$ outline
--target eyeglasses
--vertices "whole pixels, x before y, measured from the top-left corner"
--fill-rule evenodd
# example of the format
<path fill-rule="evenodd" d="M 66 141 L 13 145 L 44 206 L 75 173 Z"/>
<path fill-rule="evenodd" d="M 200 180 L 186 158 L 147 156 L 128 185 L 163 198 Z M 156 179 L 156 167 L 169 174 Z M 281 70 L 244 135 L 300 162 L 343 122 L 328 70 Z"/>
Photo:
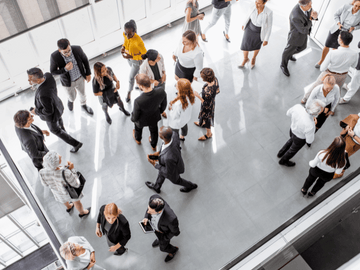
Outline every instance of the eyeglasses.
<path fill-rule="evenodd" d="M 70 47 L 67 51 L 63 50 L 62 53 L 63 55 L 68 56 L 70 55 L 72 51 Z"/>

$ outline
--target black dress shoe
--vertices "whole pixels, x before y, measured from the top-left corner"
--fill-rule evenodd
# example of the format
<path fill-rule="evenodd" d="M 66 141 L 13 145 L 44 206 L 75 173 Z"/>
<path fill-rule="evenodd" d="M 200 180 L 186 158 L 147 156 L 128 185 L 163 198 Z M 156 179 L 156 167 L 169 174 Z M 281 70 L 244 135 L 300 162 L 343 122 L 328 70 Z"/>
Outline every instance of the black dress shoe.
<path fill-rule="evenodd" d="M 180 248 L 176 247 L 176 251 L 174 253 L 170 254 L 170 253 L 166 256 L 165 261 L 166 262 L 168 262 L 174 258 L 176 254 L 179 249 Z"/>
<path fill-rule="evenodd" d="M 77 153 L 80 148 L 81 148 L 83 144 L 81 143 L 80 142 L 77 146 L 73 147 L 70 151 L 72 153 Z"/>
<path fill-rule="evenodd" d="M 156 189 L 154 188 L 154 184 L 152 182 L 146 181 L 145 183 L 147 187 L 154 190 L 158 193 L 162 192 L 159 190 L 161 189 Z"/>
<path fill-rule="evenodd" d="M 289 160 L 284 162 L 285 161 L 280 160 L 279 163 L 281 165 L 287 166 L 288 167 L 292 167 L 296 165 L 296 163 Z"/>
<path fill-rule="evenodd" d="M 289 77 L 290 75 L 288 68 L 283 66 L 280 66 L 281 69 L 284 74 L 285 75 Z"/>
<path fill-rule="evenodd" d="M 88 210 L 88 213 L 86 214 L 79 214 L 80 219 L 81 218 L 85 217 L 89 215 L 91 210 L 91 207 L 90 207 L 85 210 Z"/>
<path fill-rule="evenodd" d="M 159 240 L 157 239 L 152 243 L 152 247 L 156 247 L 159 246 Z"/>
<path fill-rule="evenodd" d="M 93 115 L 94 113 L 91 107 L 90 107 L 85 104 L 86 105 L 82 105 L 82 107 L 89 115 Z"/>
<path fill-rule="evenodd" d="M 73 111 L 73 102 L 72 102 L 68 100 L 68 107 L 70 111 Z"/>
<path fill-rule="evenodd" d="M 195 185 L 191 188 L 181 188 L 180 191 L 186 193 L 190 192 L 192 190 L 197 188 L 198 187 L 197 184 L 193 184 Z"/>
<path fill-rule="evenodd" d="M 121 247 L 114 252 L 115 257 L 116 256 L 120 256 L 124 254 L 128 249 L 123 247 L 122 245 Z"/>
<path fill-rule="evenodd" d="M 297 59 L 293 56 L 291 56 L 289 60 L 294 61 L 294 63 Z"/>

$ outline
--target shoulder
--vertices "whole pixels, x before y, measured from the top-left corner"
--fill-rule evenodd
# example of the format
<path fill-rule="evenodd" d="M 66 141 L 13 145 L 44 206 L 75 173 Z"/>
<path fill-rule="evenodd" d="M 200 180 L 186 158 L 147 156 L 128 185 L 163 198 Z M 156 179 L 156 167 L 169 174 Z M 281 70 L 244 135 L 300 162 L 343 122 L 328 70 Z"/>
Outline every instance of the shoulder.
<path fill-rule="evenodd" d="M 73 51 L 82 51 L 82 50 L 81 46 L 76 45 L 72 45 L 71 48 Z"/>
<path fill-rule="evenodd" d="M 105 209 L 106 205 L 102 205 L 99 210 L 99 213 L 102 214 L 103 214 L 103 213 Z"/>
<path fill-rule="evenodd" d="M 268 7 L 266 5 L 264 9 L 265 13 L 270 14 L 271 14 L 274 12 Z"/>
<path fill-rule="evenodd" d="M 56 58 L 61 57 L 60 52 L 58 50 L 54 51 L 51 55 L 51 58 Z"/>
<path fill-rule="evenodd" d="M 128 221 L 123 214 L 120 214 L 118 217 L 118 218 L 120 222 L 120 223 L 124 224 L 128 223 Z"/>
<path fill-rule="evenodd" d="M 193 8 L 193 4 L 192 1 L 188 1 L 186 4 L 186 9 L 189 8 Z"/>

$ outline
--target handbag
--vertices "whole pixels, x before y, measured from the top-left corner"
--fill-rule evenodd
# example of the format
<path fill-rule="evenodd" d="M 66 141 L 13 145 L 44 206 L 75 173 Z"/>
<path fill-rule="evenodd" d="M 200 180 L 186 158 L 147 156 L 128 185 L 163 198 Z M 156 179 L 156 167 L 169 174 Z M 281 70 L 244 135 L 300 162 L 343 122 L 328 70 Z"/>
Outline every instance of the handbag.
<path fill-rule="evenodd" d="M 74 187 L 70 185 L 67 181 L 65 177 L 65 170 L 62 171 L 62 176 L 65 182 L 64 188 L 65 187 L 66 191 L 67 190 L 69 194 L 72 199 L 78 199 L 84 187 L 86 180 L 83 175 L 79 172 L 77 172 L 77 176 L 78 176 L 80 182 L 80 186 L 77 188 Z"/>

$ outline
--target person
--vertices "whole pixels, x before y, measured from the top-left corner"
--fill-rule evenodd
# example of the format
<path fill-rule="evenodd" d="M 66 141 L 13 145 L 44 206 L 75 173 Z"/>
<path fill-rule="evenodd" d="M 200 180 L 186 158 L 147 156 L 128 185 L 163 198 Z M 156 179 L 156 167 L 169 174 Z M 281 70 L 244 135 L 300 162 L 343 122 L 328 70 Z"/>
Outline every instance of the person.
<path fill-rule="evenodd" d="M 333 179 L 334 173 L 341 173 L 346 164 L 345 140 L 340 136 L 335 138 L 331 145 L 327 149 L 319 151 L 313 160 L 309 162 L 310 167 L 309 174 L 305 181 L 301 190 L 302 194 L 306 195 L 309 188 L 315 183 L 312 189 L 308 194 L 308 196 L 312 197 L 328 182 Z"/>
<path fill-rule="evenodd" d="M 130 20 L 129 22 L 125 23 L 124 28 L 125 31 L 123 32 L 124 40 L 123 46 L 121 48 L 121 53 L 123 58 L 127 59 L 129 64 L 131 68 L 129 76 L 129 86 L 127 95 L 126 102 L 130 102 L 131 95 L 131 91 L 133 90 L 135 79 L 135 77 L 139 72 L 142 61 L 141 55 L 146 54 L 147 50 L 146 49 L 143 41 L 141 37 L 136 33 L 137 29 L 136 24 L 134 20 Z"/>
<path fill-rule="evenodd" d="M 317 116 L 316 127 L 316 132 L 320 129 L 326 120 L 329 115 L 333 116 L 340 99 L 340 89 L 336 82 L 335 78 L 331 74 L 326 74 L 322 80 L 323 84 L 317 86 L 312 92 L 307 102 L 310 104 L 315 99 L 323 101 L 325 103 L 325 107 L 323 111 Z"/>
<path fill-rule="evenodd" d="M 36 91 L 35 94 L 35 108 L 31 108 L 30 112 L 34 115 L 38 115 L 43 121 L 45 121 L 51 132 L 67 143 L 74 147 L 69 151 L 72 153 L 76 153 L 81 148 L 83 144 L 72 137 L 66 132 L 63 122 L 62 116 L 64 109 L 61 99 L 58 96 L 57 91 L 56 82 L 53 76 L 49 73 L 44 73 L 38 68 L 32 68 L 27 71 L 29 84 L 30 84 L 32 89 Z"/>
<path fill-rule="evenodd" d="M 32 122 L 34 122 L 33 115 L 29 111 L 25 110 L 19 110 L 13 117 L 15 124 L 15 130 L 21 144 L 22 150 L 28 154 L 38 171 L 43 168 L 43 158 L 48 151 L 49 151 L 45 144 L 45 140 L 44 135 L 48 136 L 51 134 L 46 130 L 42 130 Z"/>
<path fill-rule="evenodd" d="M 111 203 L 101 206 L 99 212 L 96 227 L 96 234 L 99 238 L 106 234 L 106 237 L 110 252 L 114 252 L 114 255 L 120 256 L 128 250 L 124 247 L 131 237 L 131 234 L 129 224 L 127 220 L 115 203 Z"/>
<path fill-rule="evenodd" d="M 335 12 L 334 17 L 334 22 L 329 31 L 329 33 L 325 43 L 325 46 L 322 51 L 321 59 L 315 64 L 315 68 L 320 68 L 320 67 L 328 53 L 330 48 L 334 49 L 338 49 L 339 45 L 338 41 L 338 37 L 341 31 L 347 31 L 351 33 L 355 30 L 360 29 L 360 0 L 353 0 L 352 4 L 346 4 L 341 7 Z"/>
<path fill-rule="evenodd" d="M 182 33 L 186 32 L 187 30 L 191 30 L 195 32 L 196 36 L 197 36 L 202 33 L 201 32 L 200 20 L 203 20 L 205 16 L 205 12 L 200 13 L 199 10 L 199 5 L 198 0 L 189 0 L 186 2 L 185 15 L 185 19 L 182 31 Z"/>
<path fill-rule="evenodd" d="M 73 104 L 76 98 L 77 92 L 79 93 L 81 106 L 88 114 L 93 115 L 93 111 L 86 103 L 85 81 L 90 83 L 91 77 L 91 71 L 89 62 L 87 57 L 80 46 L 71 45 L 68 39 L 63 38 L 57 41 L 58 50 L 52 53 L 50 59 L 50 71 L 53 76 L 60 75 L 60 79 L 62 86 L 66 89 L 68 97 L 68 107 L 70 111 L 73 111 Z"/>
<path fill-rule="evenodd" d="M 73 187 L 77 188 L 81 185 L 76 171 L 74 168 L 74 164 L 68 161 L 66 166 L 64 168 L 60 166 L 62 158 L 59 154 L 54 151 L 50 151 L 43 157 L 43 164 L 44 168 L 39 171 L 39 177 L 43 186 L 48 186 L 52 192 L 55 198 L 55 200 L 65 205 L 67 209 L 65 210 L 69 213 L 73 210 L 74 206 L 78 210 L 80 218 L 87 216 L 90 212 L 91 207 L 84 209 L 82 204 L 80 200 L 83 198 L 83 194 L 81 193 L 78 199 L 72 199 L 69 194 L 64 185 L 66 184 L 64 178 Z M 69 202 L 72 200 L 75 202 Z"/>
<path fill-rule="evenodd" d="M 152 243 L 152 247 L 157 247 L 159 245 L 160 251 L 168 253 L 165 259 L 165 263 L 173 259 L 179 249 L 179 248 L 170 244 L 171 239 L 175 236 L 179 236 L 180 232 L 178 219 L 174 211 L 170 207 L 167 202 L 158 195 L 155 194 L 150 197 L 146 213 L 142 221 L 145 225 L 149 222 L 155 232 L 157 239 Z"/>
<path fill-rule="evenodd" d="M 204 68 L 201 72 L 201 77 L 206 83 L 202 89 L 201 102 L 201 106 L 199 116 L 198 115 L 199 121 L 194 123 L 195 125 L 201 127 L 206 128 L 206 134 L 201 137 L 197 140 L 204 141 L 212 137 L 211 126 L 214 126 L 215 106 L 215 99 L 216 95 L 220 92 L 219 85 L 217 78 L 216 78 L 213 70 L 209 68 Z"/>
<path fill-rule="evenodd" d="M 119 110 L 123 112 L 126 116 L 130 116 L 130 114 L 124 107 L 124 105 L 118 92 L 120 88 L 120 83 L 110 67 L 106 67 L 103 63 L 97 61 L 94 65 L 94 76 L 92 84 L 93 84 L 93 89 L 94 95 L 98 97 L 99 102 L 105 114 L 106 120 L 110 125 L 113 122 L 108 113 L 108 107 L 112 108 L 115 103 L 119 106 Z M 116 88 L 113 84 L 114 80 L 116 83 Z"/>
<path fill-rule="evenodd" d="M 144 61 L 141 66 L 140 69 L 140 74 L 146 74 L 150 79 L 152 86 L 157 86 L 160 84 L 165 84 L 166 82 L 166 74 L 164 60 L 163 56 L 156 51 L 156 50 L 151 49 L 147 51 L 147 53 L 141 56 Z"/>
<path fill-rule="evenodd" d="M 192 83 L 193 79 L 197 80 L 203 67 L 203 52 L 198 44 L 197 39 L 195 32 L 189 30 L 184 32 L 182 36 L 182 41 L 179 45 L 175 51 L 173 55 L 173 59 L 176 63 L 175 70 L 175 80 L 182 78 L 188 79 Z"/>
<path fill-rule="evenodd" d="M 298 151 L 306 144 L 310 147 L 312 142 L 314 141 L 315 133 L 316 118 L 323 110 L 325 106 L 324 102 L 320 100 L 315 99 L 311 102 L 306 104 L 305 108 L 299 104 L 295 105 L 288 110 L 286 114 L 287 116 L 291 117 L 290 139 L 288 140 L 280 150 L 277 155 L 278 158 L 282 158 L 279 160 L 279 164 L 289 167 L 296 166 L 295 162 L 290 161 L 291 158 L 295 156 Z"/>
<path fill-rule="evenodd" d="M 158 138 L 158 128 L 157 124 L 161 119 L 161 115 L 166 108 L 167 102 L 167 97 L 164 88 L 164 84 L 160 85 L 156 87 L 152 88 L 150 79 L 147 75 L 143 74 L 138 74 L 136 77 L 136 81 L 140 89 L 143 93 L 135 99 L 133 111 L 131 115 L 131 120 L 134 124 L 133 136 L 137 144 L 140 145 L 141 144 L 142 134 L 143 127 L 147 126 L 149 127 L 150 135 L 149 140 L 153 151 L 156 151 L 156 149 Z"/>
<path fill-rule="evenodd" d="M 261 45 L 265 46 L 268 45 L 268 41 L 271 33 L 272 28 L 273 16 L 273 12 L 265 5 L 269 0 L 255 0 L 255 6 L 251 13 L 247 17 L 242 27 L 245 32 L 242 40 L 241 49 L 244 55 L 244 59 L 242 63 L 238 68 L 243 68 L 246 63 L 250 61 L 248 57 L 250 51 L 254 51 L 253 57 L 251 60 L 251 69 L 255 67 L 256 58 L 261 48 Z"/>
<path fill-rule="evenodd" d="M 230 25 L 231 19 L 231 1 L 233 0 L 212 0 L 213 9 L 212 12 L 212 16 L 211 20 L 208 25 L 203 32 L 201 36 L 203 41 L 207 42 L 206 35 L 207 31 L 215 25 L 218 21 L 221 16 L 223 16 L 225 21 L 225 31 L 223 31 L 224 36 L 226 40 L 226 41 L 230 43 L 229 32 Z"/>
<path fill-rule="evenodd" d="M 301 102 L 304 104 L 310 95 L 314 88 L 322 83 L 321 79 L 327 74 L 332 75 L 335 79 L 337 85 L 341 88 L 343 85 L 347 76 L 350 67 L 356 68 L 358 55 L 355 51 L 351 50 L 349 46 L 353 38 L 352 34 L 346 31 L 342 31 L 339 36 L 338 40 L 340 45 L 339 49 L 331 51 L 326 57 L 320 68 L 322 72 L 317 79 L 312 85 L 309 90 L 305 93 Z"/>
<path fill-rule="evenodd" d="M 67 242 L 61 245 L 59 250 L 60 254 L 66 261 L 67 269 L 70 270 L 82 270 L 86 269 L 97 270 L 105 270 L 105 269 L 95 264 L 96 262 L 95 253 L 94 249 L 84 236 L 73 236 L 68 238 Z"/>
<path fill-rule="evenodd" d="M 185 169 L 184 163 L 181 154 L 181 150 L 179 137 L 177 133 L 172 131 L 171 127 L 164 127 L 164 126 L 160 128 L 159 136 L 164 141 L 160 149 L 161 150 L 151 155 L 147 156 L 148 160 L 155 168 L 159 170 L 158 176 L 156 180 L 155 184 L 147 180 L 145 183 L 147 187 L 154 190 L 158 193 L 161 193 L 161 188 L 166 178 L 170 180 L 174 184 L 179 185 L 184 187 L 179 190 L 182 192 L 188 193 L 192 190 L 198 188 L 197 184 L 195 184 L 182 178 L 180 174 L 184 173 Z"/>
<path fill-rule="evenodd" d="M 172 130 L 178 134 L 181 141 L 185 141 L 185 137 L 188 132 L 188 126 L 187 124 L 190 120 L 193 106 L 195 102 L 195 96 L 189 80 L 185 79 L 179 79 L 176 84 L 177 93 L 177 97 L 169 103 L 169 108 L 168 106 L 169 114 L 169 125 Z M 181 134 L 178 133 L 181 128 Z"/>
<path fill-rule="evenodd" d="M 282 55 L 282 61 L 280 67 L 282 71 L 286 76 L 290 76 L 288 68 L 288 60 L 296 61 L 293 55 L 302 51 L 306 49 L 307 45 L 308 35 L 310 34 L 312 25 L 312 20 L 317 20 L 318 15 L 316 11 L 312 10 L 312 0 L 299 0 L 297 5 L 293 9 L 290 15 L 290 31 L 288 35 L 288 39 L 287 44 Z"/>

